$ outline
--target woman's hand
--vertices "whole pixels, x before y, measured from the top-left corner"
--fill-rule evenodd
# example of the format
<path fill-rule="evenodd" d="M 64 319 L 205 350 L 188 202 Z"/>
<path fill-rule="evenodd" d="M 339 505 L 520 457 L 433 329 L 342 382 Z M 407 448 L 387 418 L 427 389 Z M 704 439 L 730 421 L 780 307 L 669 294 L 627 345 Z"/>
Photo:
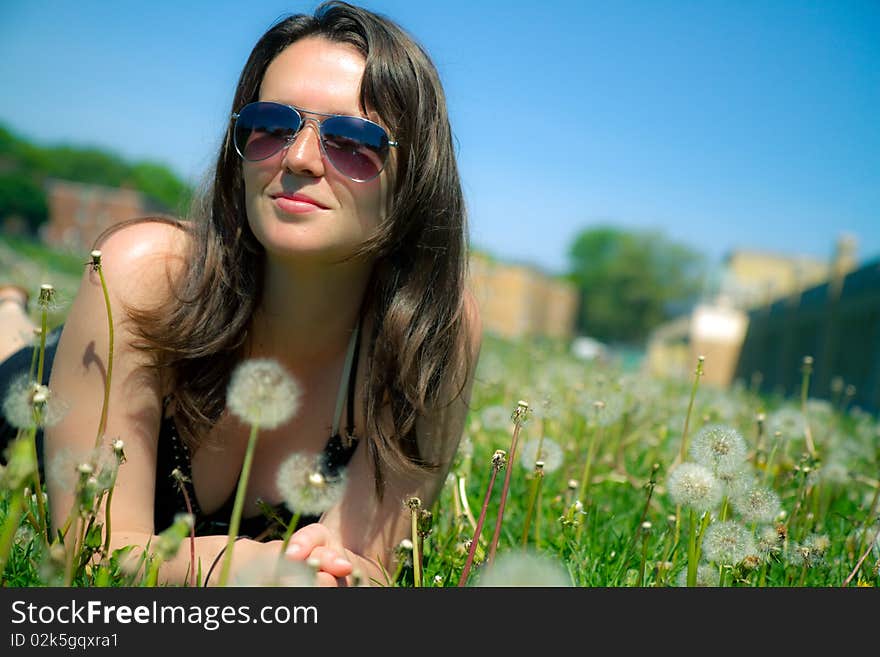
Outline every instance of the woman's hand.
<path fill-rule="evenodd" d="M 353 572 L 353 564 L 347 557 L 344 548 L 331 546 L 332 536 L 328 528 L 319 523 L 312 523 L 298 530 L 292 534 L 284 557 L 293 561 L 304 561 L 313 556 L 319 562 L 319 569 L 316 576 L 316 586 L 327 587 L 346 586 L 345 578 Z"/>

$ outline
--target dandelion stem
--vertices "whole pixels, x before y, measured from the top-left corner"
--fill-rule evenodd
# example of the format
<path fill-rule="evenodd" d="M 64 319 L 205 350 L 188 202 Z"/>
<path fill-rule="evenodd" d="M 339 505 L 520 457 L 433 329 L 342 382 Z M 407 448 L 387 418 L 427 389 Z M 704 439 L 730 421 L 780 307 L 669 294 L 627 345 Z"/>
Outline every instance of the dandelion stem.
<path fill-rule="evenodd" d="M 472 566 L 475 554 L 485 519 L 489 501 L 498 470 L 504 466 L 504 460 L 505 454 L 503 450 L 497 450 L 492 460 L 490 479 L 488 485 L 472 540 L 469 549 L 465 565 L 462 572 L 457 587 L 465 587 Z"/>
<path fill-rule="evenodd" d="M 473 529 L 476 529 L 476 521 L 471 510 L 466 492 L 466 478 L 462 476 L 458 478 L 458 487 L 463 511 Z"/>
<path fill-rule="evenodd" d="M 531 521 L 535 506 L 536 501 L 543 476 L 543 462 L 537 461 L 531 484 L 526 516 L 521 542 L 523 547 L 526 547 L 531 526 Z"/>
<path fill-rule="evenodd" d="M 31 479 L 32 480 L 37 503 L 38 514 L 39 532 L 41 541 L 44 545 L 48 545 L 49 541 L 49 532 L 46 508 L 43 495 L 40 478 L 39 468 L 34 468 Z M 39 462 L 36 444 L 36 429 L 37 425 L 36 423 L 27 431 L 27 438 L 33 464 Z M 35 414 L 39 413 L 35 408 Z"/>
<path fill-rule="evenodd" d="M 641 559 L 637 583 L 638 588 L 639 587 L 643 586 L 646 568 L 646 563 L 647 561 L 649 536 L 647 532 L 642 532 L 642 550 Z"/>
<path fill-rule="evenodd" d="M 696 585 L 697 565 L 697 551 L 696 547 L 697 521 L 696 511 L 691 509 L 689 515 L 689 528 L 688 549 L 687 572 L 687 587 L 693 587 Z"/>
<path fill-rule="evenodd" d="M 598 425 L 591 434 L 590 442 L 588 446 L 588 450 L 578 489 L 577 498 L 586 504 L 585 496 L 589 488 L 592 470 L 592 464 L 595 457 L 595 453 L 599 442 L 601 442 L 603 431 L 602 425 Z"/>
<path fill-rule="evenodd" d="M 811 356 L 805 356 L 803 360 L 802 374 L 801 399 L 801 404 L 804 421 L 804 430 L 806 447 L 811 457 L 815 458 L 816 452 L 812 436 L 809 420 L 807 406 L 808 392 L 810 376 L 812 371 L 813 359 Z"/>
<path fill-rule="evenodd" d="M 114 488 L 115 488 L 115 483 L 108 489 L 105 507 L 105 538 L 102 551 L 105 557 L 109 555 L 110 542 L 111 536 L 111 506 Z"/>
<path fill-rule="evenodd" d="M 422 587 L 421 557 L 420 542 L 418 532 L 418 508 L 411 508 L 411 528 L 413 548 L 414 587 Z"/>
<path fill-rule="evenodd" d="M 95 447 L 99 446 L 104 434 L 106 428 L 114 355 L 114 328 L 109 293 L 100 260 L 100 251 L 92 251 L 92 262 L 93 270 L 98 272 L 104 297 L 108 321 L 108 354 L 103 401 L 101 414 L 95 443 Z"/>
<path fill-rule="evenodd" d="M 41 314 L 41 320 L 40 343 L 38 357 L 38 361 L 36 381 L 38 384 L 42 384 L 43 380 L 45 353 L 46 334 L 48 329 L 47 307 L 43 307 Z"/>
<path fill-rule="evenodd" d="M 300 519 L 301 513 L 297 511 L 293 516 L 284 533 L 280 553 L 282 557 L 285 553 L 292 535 L 295 531 Z"/>
<path fill-rule="evenodd" d="M 218 586 L 226 586 L 231 568 L 234 545 L 237 538 L 248 481 L 259 429 L 259 424 L 252 424 L 241 473 L 237 487 L 227 540 L 227 546 L 225 552 L 220 576 L 218 582 Z"/>
<path fill-rule="evenodd" d="M 7 509 L 7 514 L 0 533 L 0 582 L 6 583 L 3 575 L 5 568 L 12 546 L 14 537 L 19 525 L 21 517 L 24 512 L 25 504 L 23 490 L 19 488 L 12 492 Z"/>
<path fill-rule="evenodd" d="M 696 367 L 694 380 L 691 392 L 683 429 L 679 458 L 679 462 L 685 462 L 688 446 L 688 429 L 693 406 L 698 386 L 699 380 L 703 373 L 704 356 L 700 355 Z"/>
<path fill-rule="evenodd" d="M 494 560 L 498 542 L 500 537 L 501 529 L 507 496 L 509 489 L 511 475 L 515 461 L 517 444 L 519 433 L 528 411 L 528 404 L 524 401 L 519 401 L 516 409 L 513 414 L 514 426 L 506 472 L 497 514 L 495 529 L 490 546 L 487 562 L 491 564 Z"/>
<path fill-rule="evenodd" d="M 195 524 L 194 522 L 190 528 L 189 544 L 190 542 L 190 586 L 193 587 L 196 585 L 195 576 Z M 178 484 L 183 496 L 187 511 L 194 519 L 196 514 L 193 514 L 191 502 L 185 486 L 181 480 Z"/>

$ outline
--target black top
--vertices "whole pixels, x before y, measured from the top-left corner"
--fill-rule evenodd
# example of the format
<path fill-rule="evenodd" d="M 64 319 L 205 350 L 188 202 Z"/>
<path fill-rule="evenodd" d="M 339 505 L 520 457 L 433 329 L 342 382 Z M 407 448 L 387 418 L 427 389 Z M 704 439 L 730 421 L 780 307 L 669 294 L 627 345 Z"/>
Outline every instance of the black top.
<path fill-rule="evenodd" d="M 228 534 L 237 486 L 223 505 L 210 514 L 204 513 L 199 505 L 192 482 L 191 462 L 188 448 L 179 437 L 174 421 L 173 416 L 163 417 L 158 442 L 154 512 L 154 525 L 156 534 L 171 525 L 176 514 L 188 512 L 187 497 L 195 520 L 195 535 Z M 322 453 L 320 461 L 322 472 L 329 479 L 335 478 L 348 463 L 356 450 L 359 440 L 354 435 L 354 399 L 357 365 L 360 341 L 355 334 L 352 364 L 349 370 L 347 393 L 346 441 L 338 431 L 329 438 Z M 254 516 L 241 518 L 238 535 L 253 538 L 268 539 L 281 537 L 294 514 L 282 503 L 274 505 L 265 505 L 263 513 Z M 318 521 L 318 516 L 300 516 L 296 526 L 300 527 Z M 183 475 L 183 490 L 171 473 L 178 468 Z M 171 397 L 166 397 L 163 404 L 166 408 Z"/>
<path fill-rule="evenodd" d="M 217 510 L 209 514 L 204 513 L 199 505 L 191 479 L 191 464 L 189 450 L 179 437 L 173 416 L 164 417 L 170 396 L 163 401 L 163 417 L 158 438 L 154 509 L 154 531 L 158 534 L 172 524 L 176 514 L 188 512 L 187 497 L 195 518 L 195 531 L 196 535 L 227 534 L 236 492 Z M 321 465 L 324 475 L 333 479 L 347 465 L 354 453 L 359 441 L 354 435 L 354 395 L 360 339 L 358 330 L 353 337 L 347 389 L 346 434 L 350 439 L 345 440 L 338 430 L 329 438 L 322 453 Z M 279 537 L 294 515 L 282 504 L 264 507 L 267 513 L 241 519 L 239 535 L 264 539 Z M 33 347 L 25 347 L 0 362 L 0 394 L 5 395 L 9 384 L 20 374 L 29 371 Z M 60 325 L 48 335 L 44 361 L 43 383 L 47 385 L 58 341 L 64 325 Z M 0 412 L 0 463 L 5 463 L 5 446 L 16 436 L 16 431 Z M 43 431 L 38 429 L 36 437 L 40 476 L 44 478 Z M 171 474 L 177 467 L 185 477 L 184 492 Z M 315 516 L 300 516 L 297 527 L 318 521 Z"/>

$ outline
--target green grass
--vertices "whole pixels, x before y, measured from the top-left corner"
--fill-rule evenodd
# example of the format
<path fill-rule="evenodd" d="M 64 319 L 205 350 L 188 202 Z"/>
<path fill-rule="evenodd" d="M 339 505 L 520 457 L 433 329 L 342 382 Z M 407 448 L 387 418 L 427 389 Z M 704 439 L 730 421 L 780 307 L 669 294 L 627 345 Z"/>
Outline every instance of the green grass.
<path fill-rule="evenodd" d="M 77 278 L 81 276 L 84 264 L 88 259 L 88 253 L 80 255 L 65 252 L 45 245 L 38 240 L 22 236 L 0 235 L 0 242 L 12 249 L 18 254 L 48 272 L 52 272 Z"/>
<path fill-rule="evenodd" d="M 713 505 L 707 517 L 707 535 L 724 519 L 739 522 L 756 538 L 764 528 L 780 540 L 750 547 L 734 564 L 708 560 L 704 535 L 697 542 L 703 571 L 725 586 L 822 587 L 880 585 L 880 544 L 876 543 L 880 489 L 880 424 L 875 416 L 837 402 L 763 397 L 741 385 L 722 390 L 698 383 L 691 414 L 687 416 L 693 381 L 658 380 L 624 366 L 574 360 L 561 341 L 509 341 L 487 334 L 484 342 L 461 446 L 420 540 L 424 586 L 456 586 L 462 574 L 474 528 L 463 508 L 466 503 L 475 519 L 480 514 L 496 449 L 509 451 L 515 423 L 510 417 L 520 399 L 528 402 L 531 412 L 520 428 L 519 447 L 508 467 L 512 473 L 495 563 L 487 563 L 507 469 L 498 472 L 467 586 L 496 581 L 502 575 L 515 585 L 524 575 L 514 573 L 519 558 L 533 578 L 545 568 L 561 574 L 570 585 L 585 587 L 679 586 L 687 570 L 690 510 L 670 491 L 669 476 L 677 464 L 686 420 L 691 448 L 709 426 L 720 426 L 740 437 L 745 447 L 738 477 L 723 485 L 729 500 L 736 500 L 737 480 L 765 486 L 778 497 L 778 513 L 760 522 L 748 522 L 739 503 Z M 60 581 L 58 551 L 37 538 L 33 523 L 38 511 L 31 498 L 20 521 L 9 517 L 8 505 L 27 483 L 8 468 L 0 483 L 0 550 L 3 536 L 14 537 L 2 581 L 4 586 L 39 586 Z M 78 586 L 143 585 L 147 580 L 122 573 L 119 553 L 104 555 L 100 566 L 77 568 L 70 582 Z M 523 447 L 539 438 L 558 446 L 561 458 L 557 468 L 546 467 L 540 483 L 541 495 L 530 518 L 528 501 L 536 478 L 534 463 L 524 462 Z M 413 586 L 412 552 L 401 545 L 396 562 L 384 564 L 389 573 L 388 586 Z M 100 556 L 102 518 L 94 518 L 92 541 L 86 540 L 86 556 Z M 596 445 L 588 486 L 575 498 L 592 440 Z M 815 453 L 809 453 L 804 423 L 815 441 Z M 685 460 L 694 461 L 698 453 L 690 451 Z M 531 528 L 523 544 L 525 525 Z"/>

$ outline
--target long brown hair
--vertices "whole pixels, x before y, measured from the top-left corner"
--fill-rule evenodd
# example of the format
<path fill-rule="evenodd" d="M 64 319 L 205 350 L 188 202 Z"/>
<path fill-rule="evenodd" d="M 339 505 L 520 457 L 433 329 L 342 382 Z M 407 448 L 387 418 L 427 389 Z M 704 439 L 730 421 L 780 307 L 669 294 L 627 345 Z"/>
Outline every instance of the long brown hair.
<path fill-rule="evenodd" d="M 463 383 L 470 368 L 462 305 L 467 265 L 467 242 L 465 209 L 443 89 L 436 68 L 420 45 L 391 20 L 345 2 L 323 2 L 312 16 L 297 13 L 275 23 L 257 42 L 241 74 L 230 114 L 258 98 L 260 83 L 269 64 L 285 48 L 303 37 L 316 36 L 356 47 L 367 60 L 360 91 L 361 107 L 374 109 L 400 144 L 396 152 L 394 186 L 389 214 L 377 232 L 350 257 L 370 257 L 375 261 L 363 304 L 376 328 L 368 347 L 363 436 L 373 462 L 378 496 L 384 491 L 383 463 L 399 469 L 432 468 L 438 465 L 420 457 L 415 434 L 416 418 L 430 406 L 450 402 L 459 391 L 446 400 L 451 379 Z M 233 145 L 231 121 L 221 146 L 213 179 L 192 207 L 192 222 L 175 222 L 193 233 L 188 273 L 177 282 L 172 298 L 161 308 L 127 310 L 135 325 L 137 347 L 153 353 L 153 365 L 169 378 L 176 402 L 175 419 L 181 435 L 191 448 L 197 448 L 225 408 L 226 391 L 232 370 L 243 357 L 252 317 L 261 300 L 265 253 L 247 223 L 241 163 Z M 388 433 L 379 419 L 388 405 L 394 429 Z M 98 245 L 118 224 L 97 238 Z"/>

